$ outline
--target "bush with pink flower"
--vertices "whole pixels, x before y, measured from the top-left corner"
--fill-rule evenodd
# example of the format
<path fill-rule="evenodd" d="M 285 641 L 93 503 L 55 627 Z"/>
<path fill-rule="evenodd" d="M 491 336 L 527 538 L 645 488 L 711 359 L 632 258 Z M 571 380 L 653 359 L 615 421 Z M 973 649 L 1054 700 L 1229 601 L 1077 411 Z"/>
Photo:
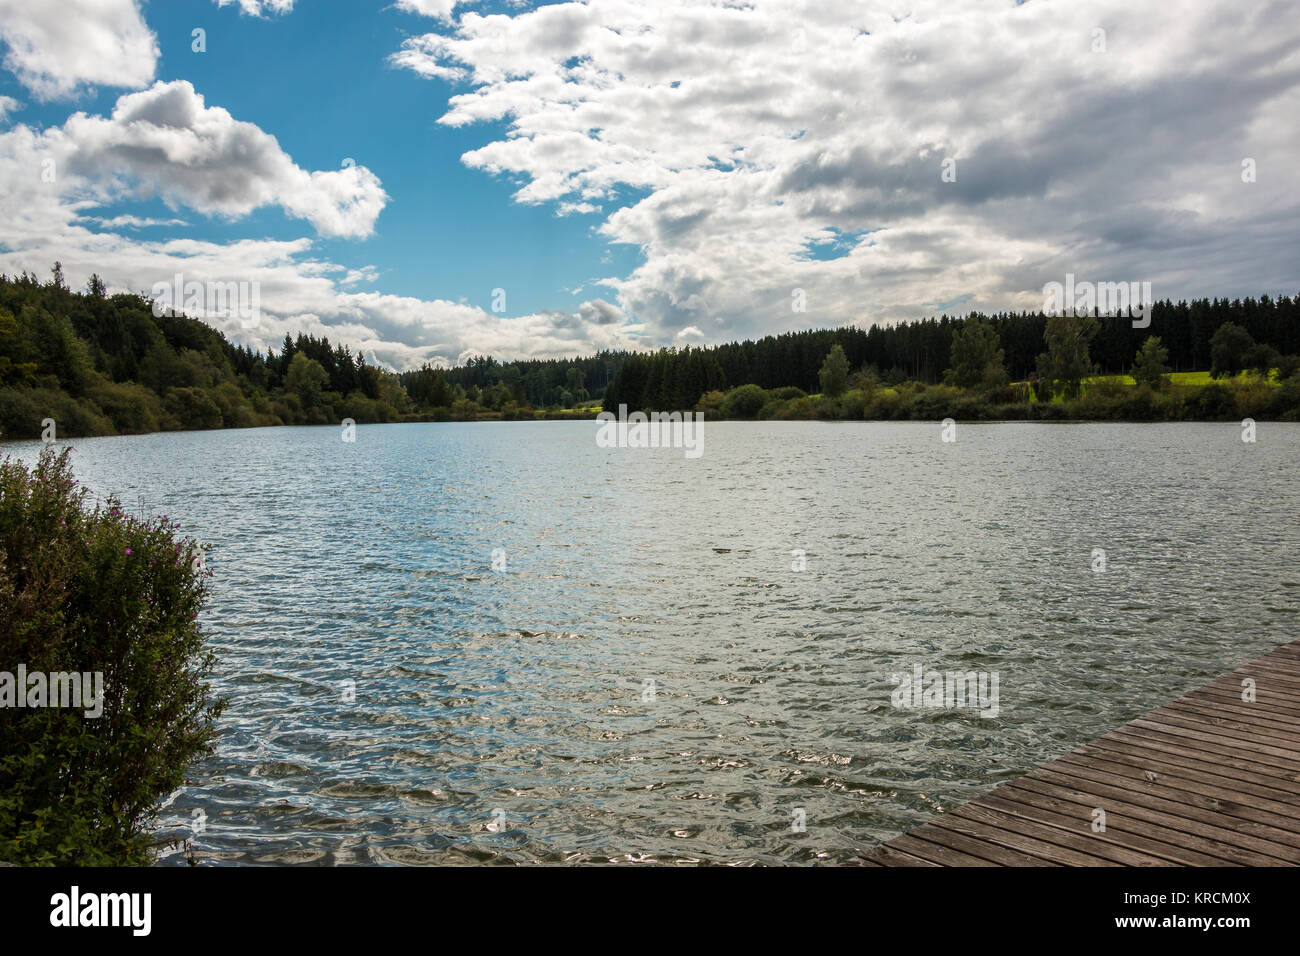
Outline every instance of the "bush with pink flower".
<path fill-rule="evenodd" d="M 149 835 L 158 800 L 183 784 L 186 767 L 211 752 L 217 718 L 225 703 L 211 698 L 208 680 L 217 661 L 205 645 L 198 618 L 208 595 L 203 550 L 164 515 L 137 517 L 125 513 L 114 499 L 95 506 L 72 476 L 68 454 L 46 451 L 33 468 L 11 458 L 0 462 L 0 683 L 18 673 L 102 673 L 102 713 L 89 718 L 83 709 L 53 706 L 0 706 L 0 860 L 18 864 L 87 865 L 149 863 L 153 856 Z"/>

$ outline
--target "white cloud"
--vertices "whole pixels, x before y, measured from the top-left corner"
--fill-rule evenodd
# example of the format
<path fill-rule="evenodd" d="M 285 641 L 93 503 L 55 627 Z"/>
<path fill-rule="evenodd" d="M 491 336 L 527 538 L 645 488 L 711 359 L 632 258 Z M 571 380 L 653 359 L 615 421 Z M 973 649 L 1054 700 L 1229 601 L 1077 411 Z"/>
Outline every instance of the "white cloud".
<path fill-rule="evenodd" d="M 83 220 L 95 222 L 108 229 L 139 228 L 165 226 L 187 225 L 185 220 L 176 218 L 166 219 L 149 218 L 126 214 L 112 217 L 82 216 Z"/>
<path fill-rule="evenodd" d="M 111 291 L 149 292 L 159 283 L 171 284 L 178 272 L 185 282 L 259 282 L 262 317 L 255 329 L 245 329 L 236 316 L 204 315 L 203 320 L 226 333 L 228 339 L 262 350 L 278 348 L 286 334 L 311 333 L 352 347 L 399 371 L 416 367 L 427 361 L 444 365 L 489 353 L 499 359 L 585 355 L 598 350 L 636 347 L 635 330 L 618 322 L 604 322 L 610 308 L 607 303 L 585 303 L 574 312 L 552 311 L 509 318 L 474 305 L 354 290 L 355 285 L 373 282 L 377 274 L 373 266 L 354 270 L 313 257 L 311 241 L 248 240 L 226 243 L 181 239 L 148 242 L 109 233 L 93 233 L 72 224 L 11 243 L 0 252 L 0 272 L 15 275 L 25 270 L 45 275 L 53 261 L 60 260 L 70 286 L 82 287 L 93 272 L 107 280 Z"/>
<path fill-rule="evenodd" d="M 396 8 L 402 11 L 449 21 L 456 6 L 468 6 L 476 0 L 396 0 Z"/>
<path fill-rule="evenodd" d="M 265 205 L 279 205 L 288 215 L 308 220 L 322 235 L 368 236 L 387 199 L 379 180 L 365 167 L 354 165 L 330 171 L 308 171 L 298 167 L 271 136 L 252 123 L 238 121 L 221 107 L 209 107 L 188 81 L 173 81 L 120 97 L 109 118 L 76 113 L 62 126 L 42 135 L 36 148 L 55 160 L 67 189 L 89 199 L 161 196 L 170 206 L 185 206 L 205 214 L 237 218 Z"/>
<path fill-rule="evenodd" d="M 409 69 L 427 78 L 451 81 L 461 80 L 467 76 L 467 71 L 459 67 L 445 65 L 446 51 L 446 40 L 434 33 L 422 36 L 410 38 L 404 41 L 400 50 L 389 57 L 389 62 L 396 66 Z"/>
<path fill-rule="evenodd" d="M 1292 121 L 1300 105 L 1300 21 L 1282 4 L 1258 6 L 1247 17 L 1229 0 L 1143 5 L 1121 0 L 1082 0 L 1069 4 L 991 0 L 905 2 L 730 0 L 603 1 L 554 3 L 514 16 L 464 13 L 438 31 L 406 41 L 391 61 L 424 75 L 469 84 L 440 119 L 447 126 L 503 122 L 507 134 L 462 157 L 467 166 L 521 180 L 517 202 L 554 204 L 559 214 L 606 208 L 600 231 L 609 241 L 639 246 L 645 259 L 630 275 L 604 282 L 658 342 L 670 342 L 685 321 L 714 341 L 791 328 L 921 317 L 935 301 L 962 300 L 970 310 L 1039 306 L 1041 285 L 1071 272 L 1097 280 L 1149 280 L 1157 296 L 1281 293 L 1293 286 L 1300 238 L 1290 226 L 1300 208 L 1300 128 Z M 1251 185 L 1240 181 L 1240 160 L 1250 156 L 1269 172 Z M 956 160 L 956 182 L 940 179 L 944 159 Z M 792 311 L 794 289 L 803 289 L 807 313 Z M 1106 30 L 1105 52 L 1093 52 L 1095 29 Z"/>
<path fill-rule="evenodd" d="M 23 104 L 11 97 L 0 95 L 0 123 L 7 121 L 9 114 L 21 109 Z"/>
<path fill-rule="evenodd" d="M 153 80 L 159 52 L 155 36 L 145 23 L 136 0 L 0 0 L 0 36 L 8 47 L 3 63 L 19 81 L 41 99 L 68 98 L 89 85 L 131 88 L 145 87 Z"/>
<path fill-rule="evenodd" d="M 218 6 L 238 5 L 242 13 L 254 16 L 262 16 L 266 13 L 283 14 L 291 11 L 295 0 L 215 0 Z"/>
<path fill-rule="evenodd" d="M 579 307 L 578 314 L 581 320 L 586 323 L 597 326 L 615 326 L 623 324 L 626 320 L 626 316 L 617 306 L 602 299 L 597 298 L 585 302 Z"/>
<path fill-rule="evenodd" d="M 502 358 L 588 354 L 598 349 L 631 347 L 636 333 L 615 305 L 596 299 L 571 311 L 554 311 L 509 318 L 475 305 L 365 291 L 381 278 L 375 266 L 349 267 L 317 257 L 311 239 L 217 242 L 187 238 L 144 240 L 128 232 L 143 226 L 177 223 L 126 213 L 112 215 L 99 210 L 122 199 L 136 197 L 144 180 L 174 204 L 235 217 L 269 201 L 304 212 L 319 223 L 367 232 L 379 205 L 360 214 L 353 209 L 373 176 L 361 166 L 324 174 L 302 172 L 260 129 L 233 120 L 226 111 L 209 107 L 182 81 L 120 98 L 110 119 L 76 114 L 63 126 L 41 131 L 22 124 L 0 135 L 0 272 L 44 274 L 59 259 L 70 285 L 82 287 L 93 272 L 106 279 L 112 291 L 148 292 L 180 273 L 186 282 L 259 282 L 262 317 L 256 328 L 245 329 L 234 315 L 201 316 L 234 340 L 262 350 L 278 347 L 285 334 L 310 333 L 352 346 L 386 365 L 404 370 L 428 361 L 444 364 L 482 353 Z"/>

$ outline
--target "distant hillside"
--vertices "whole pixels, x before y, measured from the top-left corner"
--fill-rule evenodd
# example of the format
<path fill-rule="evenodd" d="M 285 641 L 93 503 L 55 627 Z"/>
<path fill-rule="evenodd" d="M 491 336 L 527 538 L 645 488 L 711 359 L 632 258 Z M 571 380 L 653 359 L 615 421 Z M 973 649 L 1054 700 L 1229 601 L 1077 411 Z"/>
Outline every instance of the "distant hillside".
<path fill-rule="evenodd" d="M 897 325 L 798 331 L 751 341 L 642 354 L 626 362 L 606 393 L 606 409 L 622 403 L 645 411 L 694 408 L 702 392 L 751 384 L 767 390 L 793 388 L 809 393 L 819 391 L 819 373 L 830 350 L 837 345 L 843 349 L 850 368 L 891 387 L 906 382 L 938 384 L 952 367 L 953 335 L 969 323 L 985 322 L 995 330 L 1008 379 L 1023 382 L 1036 374 L 1039 356 L 1046 350 L 1044 334 L 1049 316 L 1040 312 L 931 318 Z M 1300 355 L 1300 296 L 1272 298 L 1266 295 L 1256 299 L 1153 303 L 1150 327 L 1136 330 L 1128 316 L 1098 316 L 1089 354 L 1098 375 L 1120 375 L 1130 371 L 1137 352 L 1149 336 L 1159 336 L 1172 372 L 1201 371 L 1212 368 L 1211 340 L 1223 325 L 1232 323 L 1244 329 L 1254 345 L 1268 347 L 1281 356 Z"/>
<path fill-rule="evenodd" d="M 581 402 L 598 400 L 626 356 L 614 352 L 583 359 L 506 363 L 480 358 L 463 367 L 442 371 L 428 367 L 399 375 L 378 368 L 327 339 L 301 335 L 264 355 L 228 342 L 222 333 L 199 320 L 180 315 L 154 316 L 152 300 L 135 294 L 106 295 L 103 282 L 93 276 L 84 293 L 68 290 L 57 263 L 51 280 L 43 283 L 27 272 L 17 278 L 0 275 L 0 438 L 41 438 L 45 419 L 54 419 L 57 437 L 138 433 L 166 430 L 305 424 L 338 424 L 346 417 L 360 423 L 430 419 L 531 418 Z"/>
<path fill-rule="evenodd" d="M 503 363 L 486 356 L 451 369 L 424 368 L 395 375 L 325 338 L 299 335 L 264 355 L 233 344 L 203 321 L 181 315 L 154 316 L 152 300 L 136 294 L 108 295 L 97 276 L 82 293 L 68 289 L 57 262 L 49 281 L 0 275 L 0 438 L 41 438 L 45 420 L 54 420 L 57 438 L 230 427 L 406 421 L 591 417 L 599 404 L 654 410 L 698 408 L 715 417 L 849 418 L 972 417 L 1226 418 L 1251 412 L 1275 418 L 1300 418 L 1300 399 L 1292 401 L 1300 339 L 1300 297 L 1155 303 L 1148 329 L 1134 329 L 1128 317 L 1098 317 L 1083 358 L 1087 375 L 1125 375 L 1153 334 L 1171 372 L 1201 371 L 1222 363 L 1231 374 L 1257 366 L 1269 373 L 1252 382 L 1191 388 L 1156 377 L 1167 386 L 1154 396 L 1095 386 L 1076 387 L 1070 399 L 1093 397 L 1070 405 L 1058 394 L 1035 406 L 1043 387 L 1032 384 L 1043 361 L 1048 317 L 1039 312 L 929 319 L 889 326 L 802 331 L 716 346 Z M 975 381 L 954 380 L 954 340 L 968 331 L 981 332 L 997 350 L 996 370 L 978 369 Z M 822 397 L 828 357 L 838 346 L 842 383 Z"/>

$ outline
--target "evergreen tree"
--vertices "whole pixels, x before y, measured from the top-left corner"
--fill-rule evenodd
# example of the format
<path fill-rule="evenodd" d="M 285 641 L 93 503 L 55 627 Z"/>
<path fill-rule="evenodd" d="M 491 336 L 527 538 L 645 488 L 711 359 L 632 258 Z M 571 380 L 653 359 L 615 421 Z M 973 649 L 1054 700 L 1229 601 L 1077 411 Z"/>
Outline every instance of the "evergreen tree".
<path fill-rule="evenodd" d="M 998 334 L 991 324 L 980 318 L 973 318 L 968 320 L 953 334 L 950 352 L 952 366 L 950 370 L 951 383 L 963 388 L 973 388 L 982 384 L 998 384 L 1000 380 L 1005 378 L 1004 351 L 999 345 Z"/>

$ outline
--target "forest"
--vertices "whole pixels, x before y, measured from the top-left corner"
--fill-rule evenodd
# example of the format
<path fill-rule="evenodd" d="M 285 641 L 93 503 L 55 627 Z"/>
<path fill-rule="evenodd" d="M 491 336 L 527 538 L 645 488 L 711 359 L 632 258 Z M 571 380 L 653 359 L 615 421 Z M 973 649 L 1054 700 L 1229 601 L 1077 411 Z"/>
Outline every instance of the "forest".
<path fill-rule="evenodd" d="M 820 393 L 819 374 L 830 351 L 838 345 L 857 380 L 890 388 L 906 385 L 942 385 L 953 368 L 953 340 L 962 329 L 974 326 L 992 329 L 1007 383 L 1036 383 L 1050 318 L 1042 312 L 931 318 L 909 323 L 792 332 L 739 343 L 637 354 L 626 361 L 606 393 L 606 409 L 623 404 L 646 411 L 694 408 L 704 393 L 750 384 L 768 391 L 794 389 L 806 394 Z M 1153 303 L 1150 327 L 1138 330 L 1128 316 L 1095 316 L 1086 324 L 1088 377 L 1127 376 L 1147 338 L 1158 337 L 1171 373 L 1199 372 L 1212 369 L 1211 341 L 1225 324 L 1244 331 L 1242 354 L 1254 347 L 1262 359 L 1300 354 L 1300 297 L 1264 297 L 1257 299 Z M 1009 404 L 1037 391 L 1011 390 L 1000 404 Z M 966 381 L 957 384 L 967 389 L 978 383 Z"/>
<path fill-rule="evenodd" d="M 150 298 L 134 294 L 107 294 L 104 281 L 93 275 L 84 291 L 69 290 L 58 263 L 44 283 L 28 272 L 16 277 L 0 275 L 0 438 L 42 438 L 46 420 L 53 420 L 56 436 L 116 435 L 170 430 L 289 425 L 338 424 L 347 417 L 358 423 L 589 416 L 625 357 L 618 352 L 584 358 L 504 363 L 485 357 L 453 369 L 424 368 L 400 374 L 376 366 L 345 346 L 309 335 L 286 336 L 280 349 L 262 354 L 236 344 L 202 321 L 171 312 L 155 316 Z"/>
<path fill-rule="evenodd" d="M 171 312 L 156 316 L 148 296 L 109 293 L 97 275 L 80 292 L 70 289 L 57 262 L 49 278 L 0 275 L 0 438 L 39 438 L 53 419 L 57 436 L 114 435 L 185 429 L 417 421 L 591 418 L 598 409 L 697 410 L 723 418 L 1123 418 L 1139 420 L 1231 417 L 1252 412 L 1258 417 L 1300 418 L 1296 356 L 1300 351 L 1300 297 L 1155 303 L 1149 328 L 1136 330 L 1126 316 L 1073 317 L 1026 313 L 929 318 L 909 323 L 793 332 L 738 343 L 647 352 L 606 351 L 587 357 L 503 362 L 485 355 L 453 368 L 424 367 L 400 373 L 379 367 L 344 345 L 301 333 L 263 354 L 233 342 L 203 321 Z"/>

